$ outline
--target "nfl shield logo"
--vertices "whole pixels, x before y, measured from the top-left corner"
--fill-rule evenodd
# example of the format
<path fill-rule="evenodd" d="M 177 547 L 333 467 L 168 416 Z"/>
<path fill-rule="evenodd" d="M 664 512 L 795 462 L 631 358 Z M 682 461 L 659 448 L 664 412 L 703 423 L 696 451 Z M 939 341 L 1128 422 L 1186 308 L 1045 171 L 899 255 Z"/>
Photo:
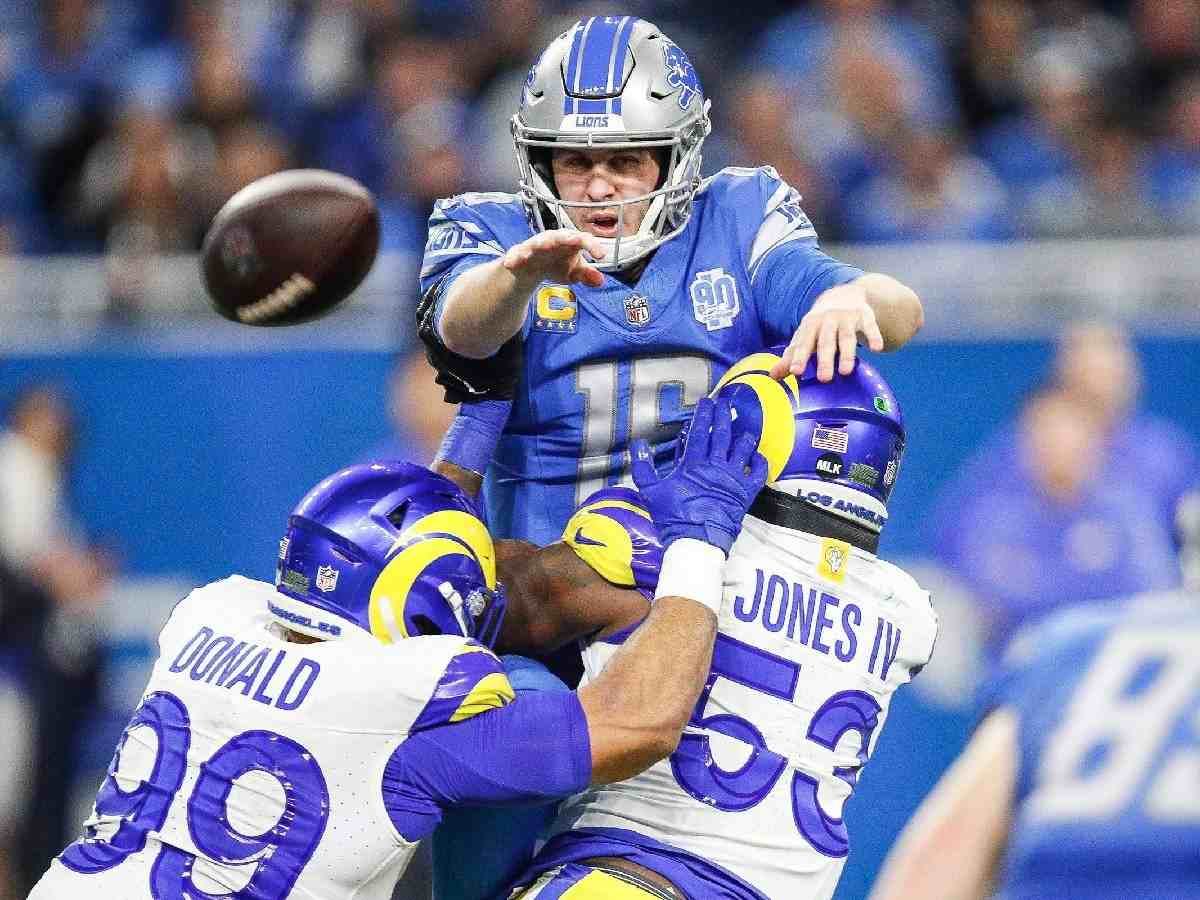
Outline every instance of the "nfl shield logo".
<path fill-rule="evenodd" d="M 316 586 L 320 591 L 325 592 L 333 591 L 336 587 L 339 574 L 339 570 L 331 566 L 320 566 L 317 575 L 315 582 Z"/>
<path fill-rule="evenodd" d="M 625 298 L 624 306 L 627 322 L 632 325 L 640 327 L 645 325 L 649 321 L 650 311 L 648 298 L 642 295 L 634 293 Z"/>

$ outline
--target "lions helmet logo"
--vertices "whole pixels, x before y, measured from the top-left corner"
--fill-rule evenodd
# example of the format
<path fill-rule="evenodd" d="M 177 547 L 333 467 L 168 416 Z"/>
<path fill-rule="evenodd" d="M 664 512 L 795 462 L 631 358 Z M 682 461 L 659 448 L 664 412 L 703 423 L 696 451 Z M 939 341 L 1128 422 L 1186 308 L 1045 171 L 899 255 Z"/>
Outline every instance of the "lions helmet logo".
<path fill-rule="evenodd" d="M 684 51 L 672 42 L 664 40 L 664 55 L 668 84 L 680 91 L 677 100 L 680 108 L 686 110 L 697 95 L 701 94 L 702 89 L 696 72 Z"/>

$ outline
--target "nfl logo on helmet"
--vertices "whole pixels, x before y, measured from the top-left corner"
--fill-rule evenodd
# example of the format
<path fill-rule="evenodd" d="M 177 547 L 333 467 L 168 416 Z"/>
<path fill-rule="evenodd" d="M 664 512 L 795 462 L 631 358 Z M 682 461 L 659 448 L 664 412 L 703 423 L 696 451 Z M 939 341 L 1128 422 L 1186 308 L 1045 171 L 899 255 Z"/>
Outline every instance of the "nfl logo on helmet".
<path fill-rule="evenodd" d="M 318 568 L 317 576 L 315 582 L 317 588 L 321 591 L 327 593 L 333 591 L 336 587 L 340 570 L 328 565 L 323 565 Z"/>
<path fill-rule="evenodd" d="M 627 322 L 635 326 L 644 326 L 650 320 L 650 310 L 648 297 L 636 293 L 625 297 L 624 306 Z"/>

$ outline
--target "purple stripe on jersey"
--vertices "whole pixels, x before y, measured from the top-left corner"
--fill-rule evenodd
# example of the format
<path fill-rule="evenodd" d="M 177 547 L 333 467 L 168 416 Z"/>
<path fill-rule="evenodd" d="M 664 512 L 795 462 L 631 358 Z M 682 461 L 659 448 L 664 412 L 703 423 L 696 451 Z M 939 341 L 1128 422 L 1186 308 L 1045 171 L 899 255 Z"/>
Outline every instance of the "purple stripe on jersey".
<path fill-rule="evenodd" d="M 513 887 L 529 885 L 544 873 L 560 866 L 602 856 L 620 858 L 645 866 L 668 879 L 687 897 L 708 900 L 771 900 L 767 896 L 736 875 L 723 868 L 684 851 L 629 830 L 612 828 L 580 828 L 554 836 L 540 851 L 524 874 L 514 883 Z"/>
<path fill-rule="evenodd" d="M 431 697 L 413 724 L 410 734 L 447 723 L 469 693 L 487 675 L 505 672 L 501 663 L 492 653 L 480 652 L 471 652 L 457 654 L 449 662 Z"/>
<path fill-rule="evenodd" d="M 600 643 L 606 643 L 616 645 L 622 645 L 644 621 L 644 618 L 606 637 L 598 639 Z"/>

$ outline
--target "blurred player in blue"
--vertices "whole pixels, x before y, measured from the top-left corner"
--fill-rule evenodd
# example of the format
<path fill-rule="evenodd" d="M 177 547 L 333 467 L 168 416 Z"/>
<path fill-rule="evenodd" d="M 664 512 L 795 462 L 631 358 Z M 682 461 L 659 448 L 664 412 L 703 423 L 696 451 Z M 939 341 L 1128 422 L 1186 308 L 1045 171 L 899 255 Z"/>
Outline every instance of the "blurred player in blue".
<path fill-rule="evenodd" d="M 418 326 L 451 399 L 514 398 L 513 416 L 483 404 L 472 408 L 475 429 L 505 432 L 486 489 L 490 525 L 500 534 L 545 543 L 555 539 L 575 506 L 595 490 L 618 481 L 628 471 L 630 442 L 641 437 L 653 444 L 659 462 L 689 410 L 737 359 L 764 346 L 791 344 L 773 374 L 801 373 L 815 351 L 820 381 L 851 369 L 860 337 L 873 351 L 900 347 L 922 326 L 922 307 L 914 292 L 888 275 L 866 273 L 823 254 L 796 191 L 769 168 L 731 168 L 701 179 L 701 148 L 710 128 L 707 101 L 688 55 L 653 24 L 631 16 L 587 17 L 550 43 L 530 70 L 512 128 L 521 177 L 518 193 L 467 193 L 438 202 L 431 217 L 423 264 Z"/>
<path fill-rule="evenodd" d="M 990 896 L 1013 900 L 1197 900 L 1200 891 L 1200 591 L 1184 590 L 1137 596 L 1125 603 L 1080 605 L 1022 633 L 1013 642 L 994 705 L 960 757 L 916 813 L 886 863 L 870 900 L 973 900 Z"/>

